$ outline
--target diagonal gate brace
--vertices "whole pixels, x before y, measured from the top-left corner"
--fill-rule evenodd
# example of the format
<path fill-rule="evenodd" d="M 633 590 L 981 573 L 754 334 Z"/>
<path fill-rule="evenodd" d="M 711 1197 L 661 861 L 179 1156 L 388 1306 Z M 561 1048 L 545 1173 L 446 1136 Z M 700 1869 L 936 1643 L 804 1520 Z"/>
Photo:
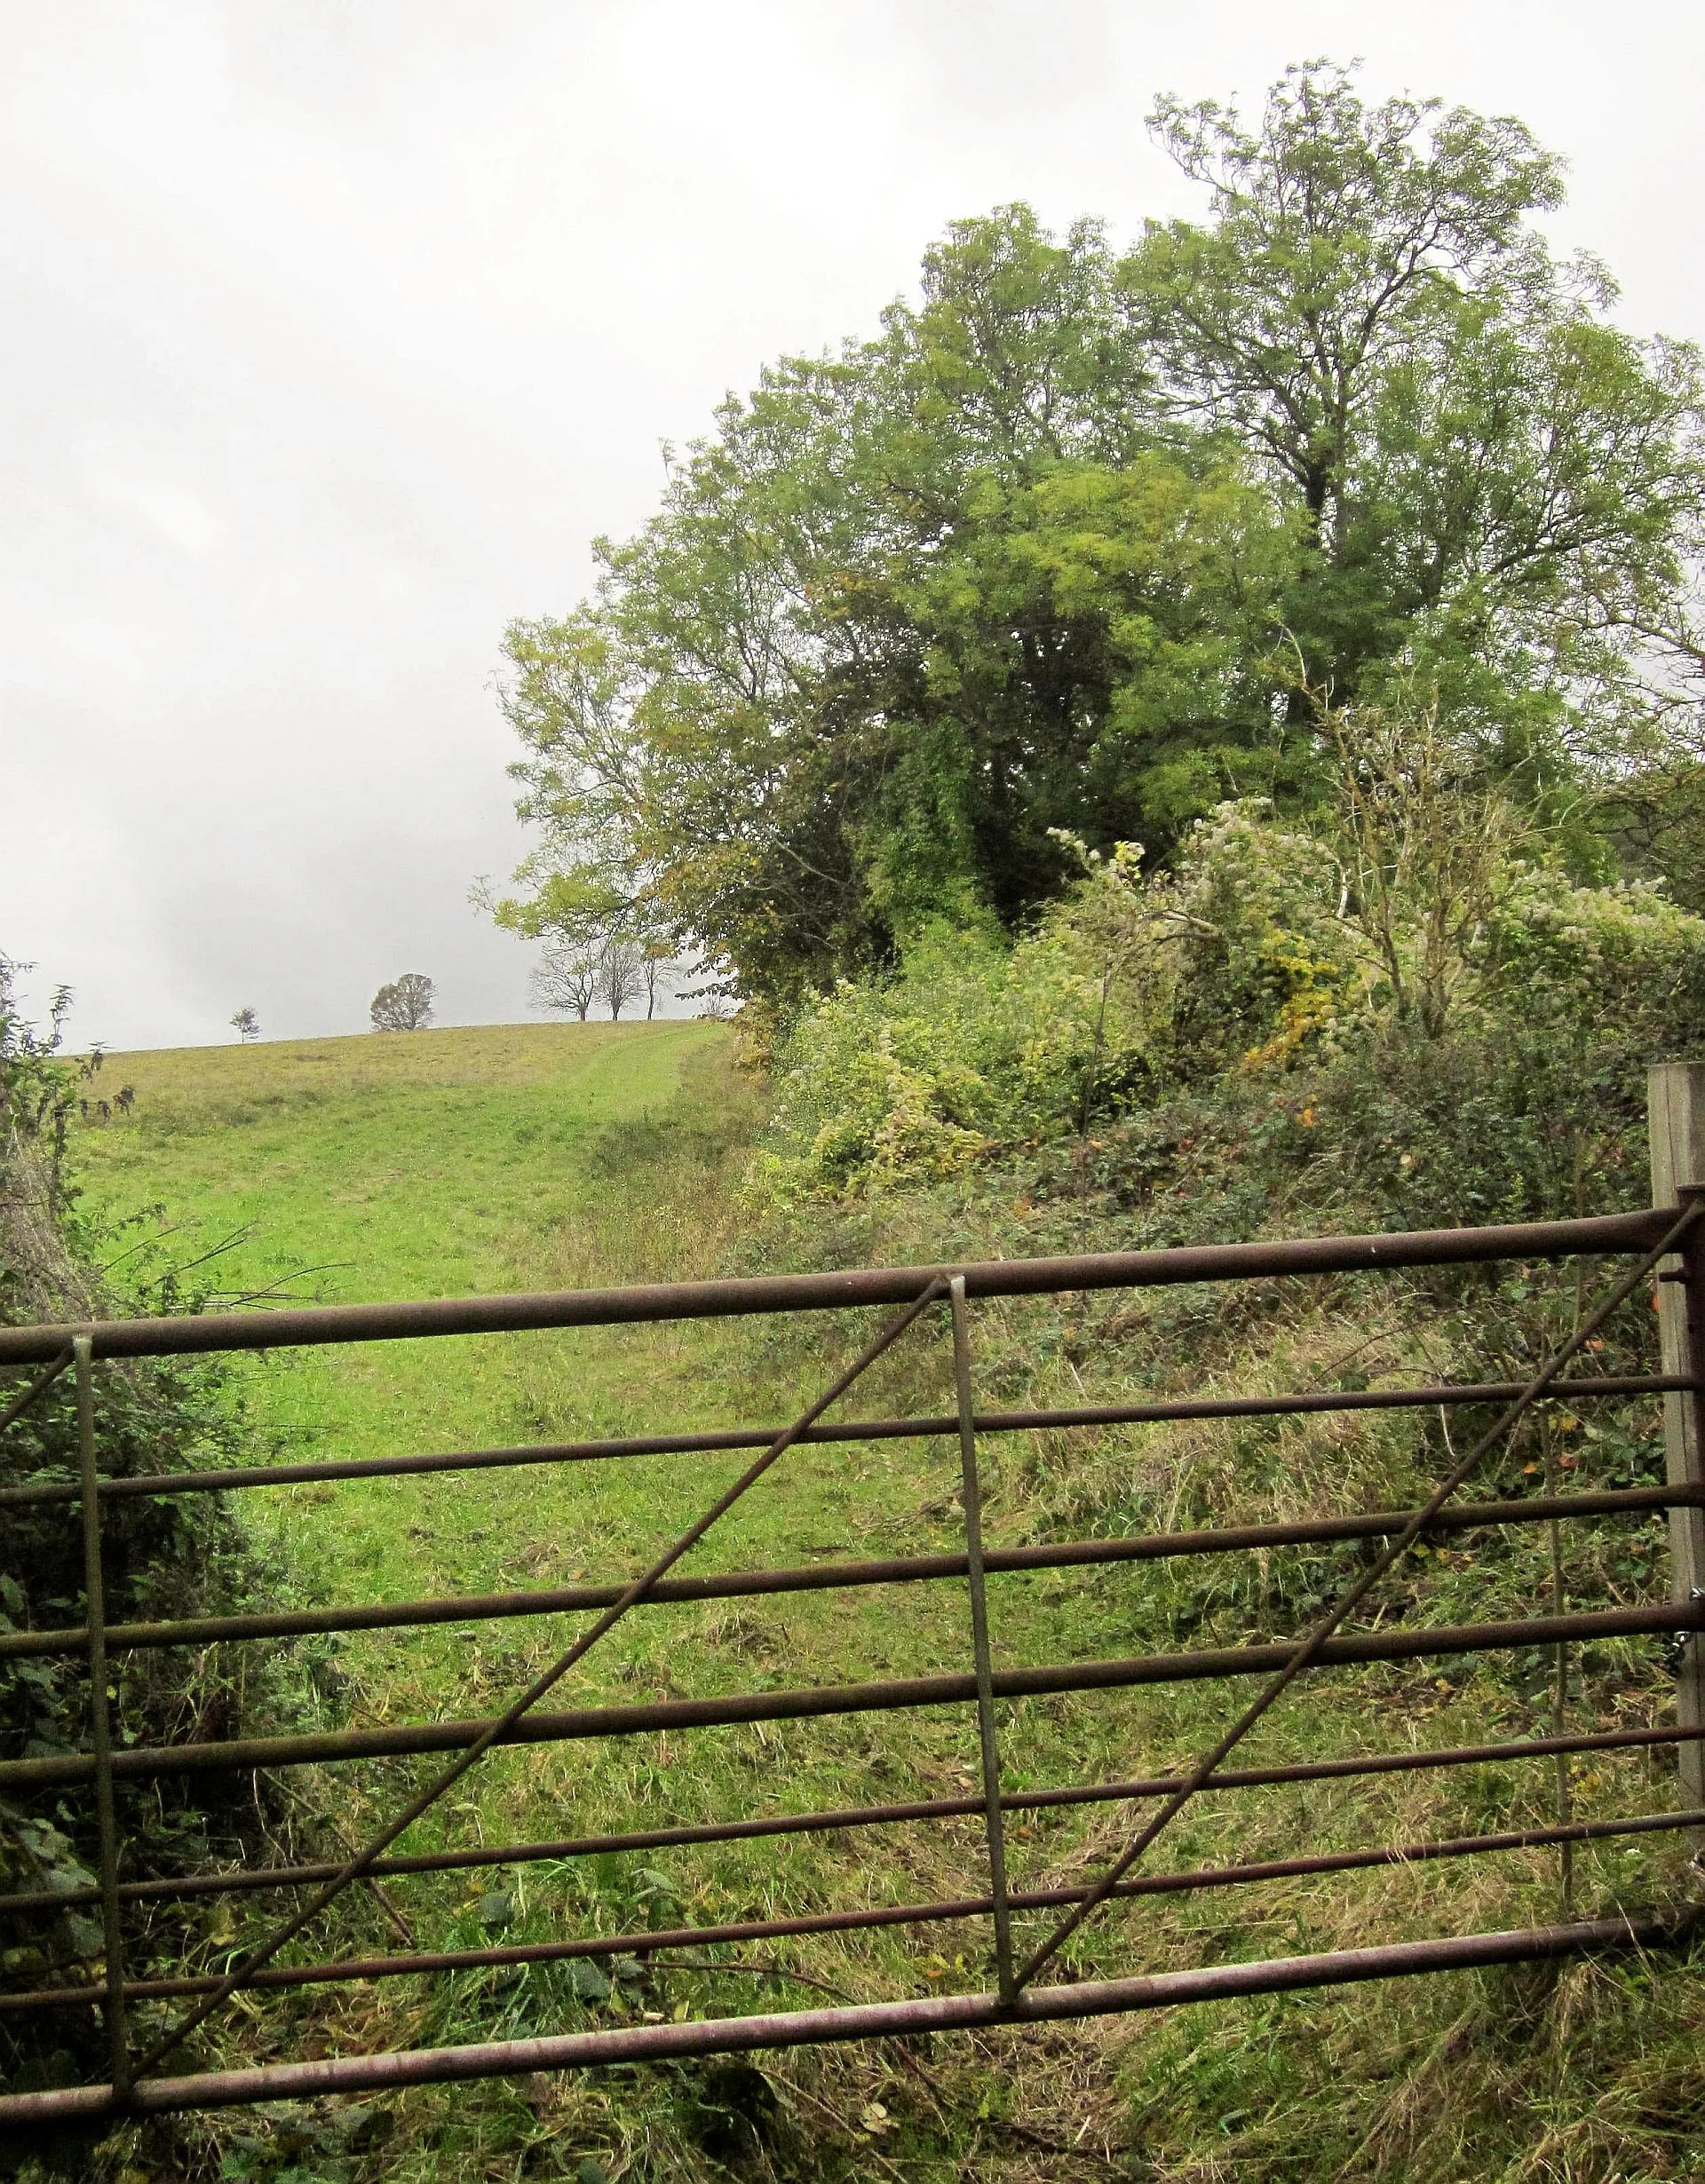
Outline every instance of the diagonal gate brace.
<path fill-rule="evenodd" d="M 1391 1570 L 1494 1448 L 1545 1393 L 1550 1383 L 1705 1214 L 1705 1195 L 1687 1203 L 1656 1246 L 1608 1290 L 1593 1310 L 1549 1357 L 1520 1394 L 1463 1458 L 1404 1527 L 1304 1635 L 1282 1666 L 1103 1874 L 1084 1897 L 1027 1957 L 1015 1976 L 1020 1991 L 1051 1962 L 1067 1942 L 1110 1896 L 1130 1868 L 1199 1792 L 1209 1785 L 1220 1764 L 1261 1720 L 1291 1683 L 1320 1658 L 1329 1639 L 1378 1580 Z"/>
<path fill-rule="evenodd" d="M 654 1562 L 511 1705 L 467 1745 L 452 1763 L 362 1847 L 319 1891 L 228 1972 L 202 2004 L 167 2034 L 134 2068 L 139 2077 L 153 2070 L 350 1885 L 364 1878 L 385 1850 L 425 1813 L 541 1700 L 677 1563 L 684 1557 L 799 1438 L 916 1319 L 948 1291 L 948 1278 L 938 1274 L 899 1316 L 890 1321 L 821 1396 L 773 1441 L 727 1490 Z"/>

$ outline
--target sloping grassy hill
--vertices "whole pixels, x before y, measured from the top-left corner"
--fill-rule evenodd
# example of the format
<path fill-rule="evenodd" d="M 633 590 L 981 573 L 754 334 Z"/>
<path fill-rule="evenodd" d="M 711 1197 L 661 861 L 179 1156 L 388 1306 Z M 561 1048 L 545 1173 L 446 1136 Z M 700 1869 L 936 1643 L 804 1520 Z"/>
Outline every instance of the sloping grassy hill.
<path fill-rule="evenodd" d="M 933 2057 L 857 2051 L 716 2071 L 410 2094 L 386 2152 L 355 2158 L 341 2140 L 212 2125 L 229 2176 L 407 2178 L 1124 2174 L 1165 2180 L 1674 2176 L 1705 2086 L 1677 1984 L 1586 1966 L 1550 1982 L 1466 1976 L 941 2046 Z M 755 1238 L 734 1194 L 761 1104 L 714 1025 L 472 1030 L 114 1057 L 110 1080 L 136 1087 L 135 1113 L 82 1135 L 80 1179 L 110 1219 L 166 1209 L 113 1248 L 158 1249 L 226 1293 L 362 1298 L 581 1285 L 726 1271 L 750 1253 L 931 1260 L 1026 1248 L 1020 1208 L 899 1206 L 868 1224 Z M 300 1453 L 374 1453 L 789 1417 L 858 1349 L 862 1325 L 813 1317 L 771 1328 L 747 1323 L 398 1343 L 246 1363 L 238 1378 L 258 1441 Z M 465 1593 L 630 1574 L 738 1473 L 743 1459 L 695 1457 L 316 1486 L 247 1496 L 293 1601 Z M 418 1848 L 966 1792 L 974 1780 L 974 1724 L 962 1708 L 498 1753 L 409 1840 Z M 1155 1382 L 1283 1389 L 1469 1366 L 1416 1294 L 1323 1282 L 1277 1285 L 1229 1313 L 1191 1296 L 991 1305 L 977 1314 L 978 1387 L 999 1402 L 1113 1400 Z M 988 1446 L 988 1531 L 1003 1543 L 1395 1505 L 1437 1471 L 1436 1421 L 1390 1413 L 1037 1436 Z M 980 1892 L 980 1827 L 964 1822 L 426 1877 L 395 1890 L 423 1947 L 456 1947 Z M 310 1994 L 249 2019 L 242 2053 L 503 2036 L 621 2011 L 726 2012 L 983 1983 L 987 1935 L 971 1924 L 711 1953 L 614 1995 L 573 1966 Z M 968 1648 L 964 1590 L 945 1585 L 652 1609 L 629 1618 L 563 1689 L 568 1704 L 962 1668 Z M 1555 1851 L 1146 1900 L 1106 1913 L 1072 1956 L 1094 1975 L 1553 1918 L 1563 1884 Z M 1347 1570 L 1342 1556 L 1008 1575 L 990 1587 L 997 1660 L 1059 1661 L 1277 1634 Z M 953 1547 L 959 1538 L 956 1450 L 923 1441 L 794 1451 L 696 1556 L 699 1570 Z M 1169 1867 L 1437 1838 L 1556 1815 L 1555 1774 L 1534 1767 L 1204 1799 L 1166 1838 Z M 1551 1664 L 1484 1658 L 1308 1679 L 1262 1725 L 1251 1760 L 1542 1732 L 1553 1719 Z M 566 1642 L 556 1616 L 313 1642 L 303 1653 L 329 1713 L 355 1721 L 494 1712 Z M 1182 1686 L 1003 1708 L 1008 1787 L 1120 1777 L 1188 1759 L 1214 1737 L 1243 1687 Z M 1402 1611 L 1444 1622 L 1544 1607 L 1551 1579 L 1539 1537 L 1495 1563 L 1455 1550 L 1404 1573 Z M 1011 1831 L 1014 1885 L 1059 1885 L 1091 1873 L 1129 1829 L 1118 1806 L 1039 1814 Z M 856 1412 L 950 1408 L 948 1350 L 940 1325 L 921 1328 L 860 1389 Z M 1583 1848 L 1567 1880 L 1581 1911 L 1654 1901 L 1682 1852 Z M 1629 1761 L 1578 1775 L 1566 1791 L 1588 1814 L 1660 1809 L 1675 1795 L 1666 1765 Z M 1606 1650 L 1569 1717 L 1582 1727 L 1647 1704 L 1658 1668 L 1634 1646 Z M 395 1807 L 417 1770 L 326 1769 L 321 1788 L 351 1831 Z M 1581 1604 L 1648 1582 L 1607 1537 L 1570 1571 Z M 325 1947 L 395 1946 L 379 1907 L 363 1902 Z"/>
<path fill-rule="evenodd" d="M 87 1204 L 114 1227 L 114 1247 L 217 1304 L 285 1296 L 337 1302 L 687 1277 L 718 1270 L 734 1247 L 733 1186 L 761 1104 L 713 1024 L 483 1030 L 110 1056 L 107 1081 L 135 1088 L 134 1111 L 82 1134 L 75 1166 Z M 239 1360 L 234 1375 L 261 1455 L 360 1455 L 787 1418 L 798 1412 L 863 1333 L 712 1325 L 412 1341 Z M 744 1466 L 743 1455 L 323 1484 L 251 1493 L 243 1513 L 277 1557 L 285 1602 L 410 1598 L 621 1577 L 641 1566 Z M 883 1799 L 904 1778 L 922 1795 L 962 1792 L 971 1781 L 972 1729 L 958 1711 L 872 1732 L 856 1720 L 787 1738 L 767 1725 L 681 1746 L 616 1745 L 496 1753 L 450 1810 L 422 1824 L 409 1844 L 543 1836 Z M 658 1610 L 630 1618 L 563 1691 L 571 1704 L 963 1666 L 968 1634 L 957 1588 L 912 1588 L 899 1614 L 881 1593 Z M 980 1886 L 971 1824 L 924 1857 L 817 1840 L 514 1871 L 502 1919 L 509 1938 L 724 1916 Z M 697 1567 L 739 1567 L 955 1541 L 956 1453 L 928 1443 L 803 1451 L 722 1525 Z M 571 1625 L 557 1617 L 309 1642 L 303 1651 L 339 1718 L 362 1721 L 492 1711 L 559 1649 Z M 584 2006 L 586 1966 L 535 1974 L 519 1994 L 484 1980 L 440 1982 L 426 2004 L 408 1982 L 312 2000 L 317 2023 L 352 2046 L 472 2034 Z M 536 2117 L 509 2089 L 485 2087 L 412 2103 L 422 2173 L 486 2175 L 485 2159 L 539 2137 Z M 418 1883 L 406 1907 L 424 1943 L 478 1945 L 493 1938 L 490 1873 Z M 860 1391 L 863 1406 L 948 1399 L 948 1355 L 940 1331 Z M 345 1824 L 361 1826 L 398 1801 L 408 1768 L 327 1770 Z M 718 2008 L 770 2007 L 788 1995 L 787 1966 L 759 1958 L 749 1974 L 718 1982 Z M 892 1937 L 878 1936 L 864 1971 L 874 1990 L 908 1983 Z M 928 1975 L 962 1984 L 976 1955 L 928 1935 Z M 654 2127 L 599 2111 L 596 2141 Z M 802 1959 L 792 1998 L 809 1999 L 813 1973 Z M 395 1946 L 380 1923 L 364 1941 Z"/>
<path fill-rule="evenodd" d="M 674 1099 L 684 1064 L 706 1062 L 726 1044 L 722 1026 L 687 1023 L 485 1027 L 110 1056 L 100 1084 L 134 1087 L 135 1109 L 83 1134 L 80 1168 L 84 1188 L 111 1209 L 161 1203 L 177 1232 L 220 1254 L 209 1263 L 218 1286 L 242 1294 L 287 1283 L 295 1294 L 343 1300 L 472 1294 L 560 1271 L 564 1231 L 595 1227 L 607 1182 L 609 1134 L 633 1128 Z"/>
<path fill-rule="evenodd" d="M 131 1117 L 87 1132 L 78 1168 L 86 1196 L 116 1223 L 147 1207 L 139 1229 L 195 1280 L 217 1281 L 210 1304 L 283 1296 L 353 1302 L 691 1277 L 716 1270 L 732 1239 L 731 1185 L 757 1102 L 736 1073 L 722 1027 L 690 1023 L 472 1030 L 117 1056 L 108 1065 L 138 1096 Z M 821 1368 L 813 1346 L 741 1325 L 710 1325 L 414 1341 L 260 1357 L 237 1368 L 256 1434 L 282 1453 L 356 1456 L 781 1419 L 814 1396 Z M 290 1562 L 320 1594 L 391 1597 L 499 1587 L 532 1577 L 627 1574 L 749 1460 L 735 1457 L 336 1484 L 258 1494 Z M 781 1492 L 757 1498 L 718 1531 L 716 1558 L 738 1563 L 815 1552 L 806 1542 L 846 1539 L 845 1460 L 802 1450 Z M 449 1636 L 424 1634 L 414 1644 L 464 1667 L 469 1657 Z"/>
<path fill-rule="evenodd" d="M 659 1206 L 612 1217 L 612 1175 L 677 1097 L 683 1067 L 716 1068 L 727 1042 L 721 1026 L 686 1023 L 488 1027 L 112 1056 L 104 1081 L 134 1087 L 134 1110 L 83 1135 L 78 1170 L 87 1199 L 115 1221 L 139 1215 L 134 1241 L 213 1305 L 275 1297 L 321 1302 L 448 1296 L 670 1274 L 702 1254 L 717 1228 L 713 1209 L 699 1208 L 690 1235 Z M 355 1455 L 599 1432 L 628 1412 L 633 1381 L 617 1345 L 581 1341 L 572 1374 L 551 1373 L 548 1341 L 419 1341 L 270 1357 L 241 1369 L 258 1432 L 289 1452 Z M 393 1482 L 379 1490 L 338 1489 L 335 1521 L 316 1521 L 313 1562 L 328 1581 L 446 1590 L 462 1578 L 456 1557 L 409 1551 L 418 1511 Z"/>

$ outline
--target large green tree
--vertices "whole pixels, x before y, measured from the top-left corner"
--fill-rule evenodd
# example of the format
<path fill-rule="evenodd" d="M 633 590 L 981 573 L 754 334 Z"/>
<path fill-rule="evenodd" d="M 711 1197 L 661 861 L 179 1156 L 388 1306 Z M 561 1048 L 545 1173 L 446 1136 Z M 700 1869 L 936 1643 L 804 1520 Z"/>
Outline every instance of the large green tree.
<path fill-rule="evenodd" d="M 1152 126 L 1182 168 L 1209 192 L 1210 222 L 1151 224 L 1118 273 L 1165 401 L 1179 416 L 1230 432 L 1301 519 L 1301 550 L 1282 613 L 1303 653 L 1293 710 L 1328 686 L 1342 702 L 1418 669 L 1439 682 L 1454 708 L 1475 712 L 1508 757 L 1527 761 L 1546 733 L 1619 740 L 1630 684 L 1672 613 L 1684 573 L 1683 542 L 1701 492 L 1699 360 L 1685 346 L 1635 342 L 1604 319 L 1616 292 L 1605 269 L 1582 258 L 1559 266 L 1528 218 L 1561 202 L 1559 170 L 1519 123 L 1400 98 L 1369 110 L 1347 73 L 1319 65 L 1287 75 L 1252 133 L 1219 107 L 1162 100 Z"/>
<path fill-rule="evenodd" d="M 1205 222 L 1153 225 L 1122 257 L 1089 221 L 1056 238 L 1022 205 L 955 225 L 925 257 L 918 300 L 892 305 L 876 339 L 776 366 L 672 467 L 658 515 L 630 542 L 601 542 L 598 594 L 567 619 L 513 625 L 504 701 L 524 744 L 522 813 L 542 829 L 509 921 L 570 933 L 610 919 L 666 927 L 741 990 L 784 1004 L 839 974 L 882 964 L 930 917 L 1019 923 L 1067 880 L 1063 833 L 1095 846 L 1136 838 L 1162 859 L 1190 820 L 1226 795 L 1256 790 L 1305 805 L 1320 782 L 1323 714 L 1424 680 L 1476 764 L 1541 793 L 1627 772 L 1656 661 L 1675 635 L 1701 482 L 1698 362 L 1685 348 L 1635 343 L 1608 322 L 1609 282 L 1591 266 L 1558 266 L 1529 222 L 1558 201 L 1557 169 L 1519 125 L 1402 99 L 1368 108 L 1347 74 L 1320 65 L 1286 76 L 1252 133 L 1222 109 L 1162 101 L 1152 126 L 1209 197 Z"/>

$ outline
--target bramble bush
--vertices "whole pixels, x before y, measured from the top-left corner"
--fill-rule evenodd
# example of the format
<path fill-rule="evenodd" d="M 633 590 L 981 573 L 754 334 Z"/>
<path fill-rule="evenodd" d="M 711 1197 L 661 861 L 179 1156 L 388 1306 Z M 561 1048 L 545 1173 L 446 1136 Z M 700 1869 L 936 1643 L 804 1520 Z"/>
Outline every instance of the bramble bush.
<path fill-rule="evenodd" d="M 786 1205 L 813 1195 L 860 1192 L 960 1174 L 1001 1145 L 1055 1136 L 1075 1127 L 1111 1085 L 1141 1073 L 1169 1009 L 1170 966 L 1144 940 L 1149 910 L 1132 851 L 1085 859 L 1086 874 L 1070 898 L 1014 946 L 990 922 L 958 929 L 936 920 L 918 932 L 895 977 L 883 983 L 845 982 L 796 1018 L 775 1054 L 776 1122 L 752 1172 L 757 1191 Z"/>
<path fill-rule="evenodd" d="M 1471 885 L 1416 859 L 1372 882 L 1340 840 L 1277 820 L 1257 799 L 1225 803 L 1194 827 L 1171 872 L 1150 875 L 1129 845 L 1105 858 L 1081 850 L 1080 881 L 1014 944 L 990 923 L 963 930 L 938 922 L 923 928 L 887 980 L 843 984 L 797 1015 L 776 1046 L 774 1120 L 751 1176 L 757 1195 L 785 1206 L 933 1183 L 1006 1153 L 1086 1134 L 1092 1121 L 1250 1077 L 1289 1084 L 1360 1053 L 1401 1045 L 1505 1048 L 1536 1036 L 1573 1057 L 1611 1039 L 1633 1065 L 1678 1048 L 1705 1024 L 1705 923 L 1647 882 L 1582 886 L 1514 831 L 1495 835 Z"/>

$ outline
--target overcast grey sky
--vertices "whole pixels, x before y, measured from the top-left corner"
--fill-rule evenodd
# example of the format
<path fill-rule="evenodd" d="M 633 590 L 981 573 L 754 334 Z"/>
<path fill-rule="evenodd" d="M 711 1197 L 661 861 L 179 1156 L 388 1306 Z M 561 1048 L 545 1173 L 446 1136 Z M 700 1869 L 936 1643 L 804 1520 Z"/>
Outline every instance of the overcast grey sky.
<path fill-rule="evenodd" d="M 1609 260 L 1632 328 L 1705 336 L 1700 116 L 1705 11 L 1664 1 L 1224 1 L 1194 10 L 1145 0 L 0 0 L 0 947 L 77 989 L 76 1037 L 123 1047 L 215 1041 L 242 1002 L 277 1037 L 361 1029 L 376 985 L 409 968 L 437 977 L 444 1021 L 509 1020 L 525 1013 L 527 952 L 468 908 L 468 883 L 520 853 L 490 679 L 507 618 L 567 608 L 587 583 L 589 539 L 638 525 L 661 486 L 660 441 L 686 439 L 770 358 L 869 329 L 948 219 L 1025 197 L 1055 225 L 1092 212 L 1122 234 L 1196 200 L 1146 139 L 1142 118 L 1156 91 L 1254 101 L 1289 60 L 1365 56 L 1370 92 L 1408 89 L 1521 116 L 1572 165 L 1572 197 L 1552 235 Z"/>

